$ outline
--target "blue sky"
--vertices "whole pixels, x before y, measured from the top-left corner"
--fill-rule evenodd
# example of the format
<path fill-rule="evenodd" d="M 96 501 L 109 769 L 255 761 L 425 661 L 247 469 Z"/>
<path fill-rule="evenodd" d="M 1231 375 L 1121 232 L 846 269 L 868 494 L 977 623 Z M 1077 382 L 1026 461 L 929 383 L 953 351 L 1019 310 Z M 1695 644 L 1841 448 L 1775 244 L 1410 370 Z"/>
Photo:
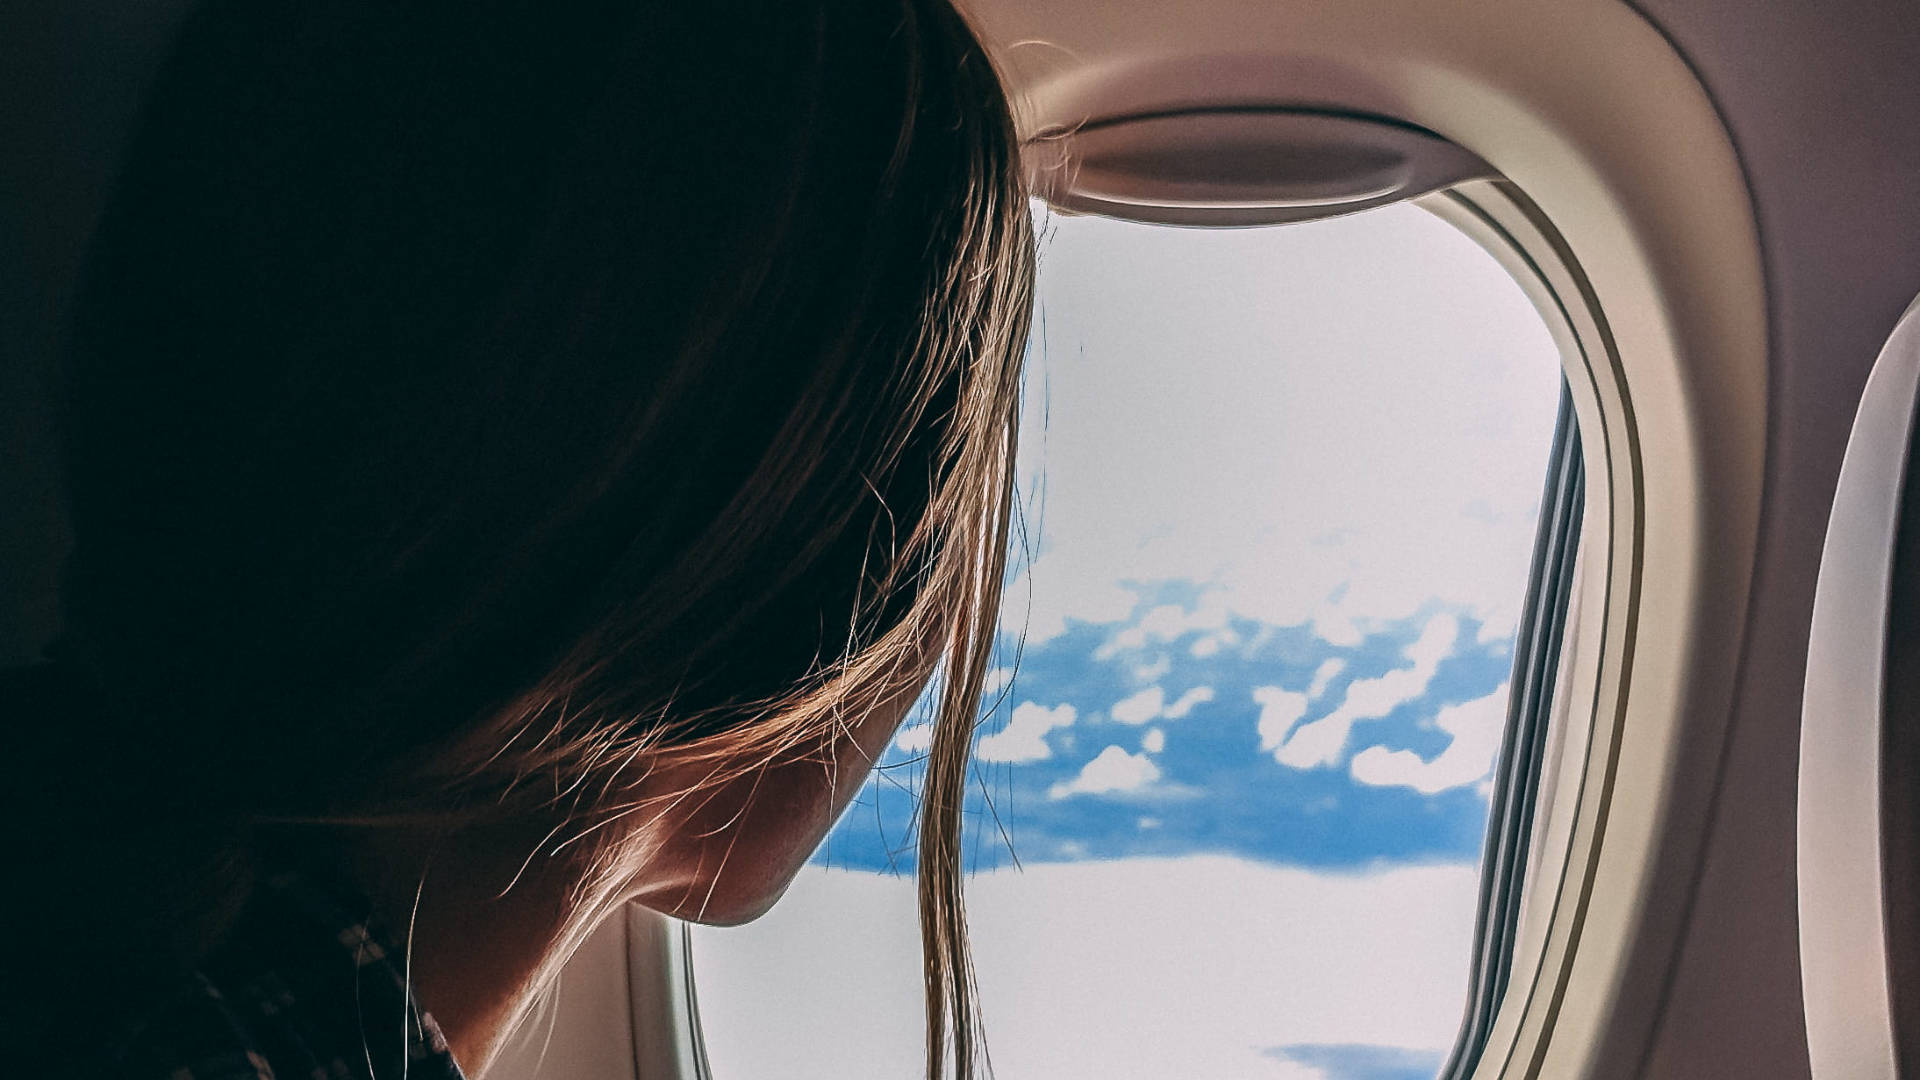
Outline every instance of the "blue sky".
<path fill-rule="evenodd" d="M 1558 351 L 1517 284 L 1469 239 L 1418 208 L 1403 206 L 1279 229 L 1189 231 L 1045 214 L 1035 340 L 1029 357 L 1019 473 L 1028 540 L 1013 566 L 992 712 L 976 743 L 978 785 L 969 805 L 970 911 L 995 1072 L 1006 1080 L 1130 1079 L 1405 1080 L 1431 1075 L 1452 1040 L 1465 990 L 1489 774 L 1505 718 L 1506 683 L 1559 391 Z M 874 1078 L 913 1074 L 919 1052 L 910 821 L 929 728 L 914 718 L 791 893 L 763 921 L 739 930 L 696 932 L 694 955 L 709 1048 L 720 1075 Z"/>

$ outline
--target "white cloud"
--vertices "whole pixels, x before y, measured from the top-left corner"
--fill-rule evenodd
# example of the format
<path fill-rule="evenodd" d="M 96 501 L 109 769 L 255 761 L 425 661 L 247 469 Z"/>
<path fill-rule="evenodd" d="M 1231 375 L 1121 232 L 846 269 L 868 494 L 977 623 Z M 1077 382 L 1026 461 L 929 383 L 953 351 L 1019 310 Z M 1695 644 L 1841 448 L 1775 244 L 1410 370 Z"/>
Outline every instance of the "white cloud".
<path fill-rule="evenodd" d="M 1200 631 L 1231 633 L 1225 629 L 1229 614 L 1225 593 L 1214 588 L 1206 592 L 1192 610 L 1177 604 L 1162 604 L 1149 609 L 1132 624 L 1116 633 L 1094 652 L 1094 660 L 1106 660 L 1122 651 L 1140 649 L 1152 643 L 1170 642 L 1191 632 Z"/>
<path fill-rule="evenodd" d="M 1158 686 L 1153 686 L 1129 696 L 1112 706 L 1109 711 L 1110 717 L 1117 722 L 1136 726 L 1145 724 L 1159 716 L 1165 705 L 1164 690 Z"/>
<path fill-rule="evenodd" d="M 1458 620 L 1452 615 L 1442 614 L 1429 619 L 1418 638 L 1405 649 L 1404 655 L 1420 669 L 1431 673 L 1439 663 L 1452 653 L 1458 638 L 1459 630 Z"/>
<path fill-rule="evenodd" d="M 1165 640 L 1178 636 L 1198 624 L 1199 613 L 1190 616 L 1186 608 L 1180 605 L 1167 604 L 1154 607 L 1144 614 L 1136 625 L 1147 636 L 1156 640 Z"/>
<path fill-rule="evenodd" d="M 907 754 L 923 754 L 930 749 L 934 731 L 934 725 L 931 721 L 904 726 L 897 731 L 894 740 L 894 746 L 900 751 Z"/>
<path fill-rule="evenodd" d="M 1189 715 L 1195 707 L 1213 700 L 1215 696 L 1212 686 L 1201 686 L 1190 689 L 1163 710 L 1161 715 L 1167 719 L 1181 719 Z"/>
<path fill-rule="evenodd" d="M 1163 823 L 1159 818 L 1144 816 L 1137 819 L 1137 828 L 1144 830 L 1150 830 L 1160 828 Z"/>
<path fill-rule="evenodd" d="M 1172 667 L 1171 657 L 1162 652 L 1154 661 L 1147 664 L 1134 666 L 1132 670 L 1133 677 L 1137 682 L 1148 683 L 1155 681 L 1170 672 Z"/>
<path fill-rule="evenodd" d="M 1164 689 L 1156 685 L 1137 692 L 1114 704 L 1109 711 L 1109 716 L 1116 722 L 1136 726 L 1143 725 L 1159 718 L 1174 720 L 1185 718 L 1199 705 L 1212 701 L 1215 695 L 1211 685 L 1191 688 L 1171 703 L 1167 701 Z"/>
<path fill-rule="evenodd" d="M 1330 658 L 1320 663 L 1313 676 L 1306 695 L 1311 699 L 1317 699 L 1324 693 L 1331 681 L 1343 671 L 1347 665 L 1347 661 L 1341 658 Z"/>
<path fill-rule="evenodd" d="M 1001 730 L 980 739 L 974 753 L 978 760 L 989 762 L 1023 763 L 1051 758 L 1051 750 L 1045 740 L 1047 732 L 1072 725 L 1078 716 L 1072 704 L 1060 704 L 1050 709 L 1031 702 L 1023 702 L 1014 709 L 1006 726 Z"/>
<path fill-rule="evenodd" d="M 1149 728 L 1143 736 L 1141 745 L 1144 752 L 1149 753 L 1159 753 L 1165 750 L 1166 739 L 1164 730 L 1157 728 Z"/>
<path fill-rule="evenodd" d="M 1445 749 L 1429 761 L 1410 751 L 1373 746 L 1356 755 L 1349 768 L 1356 782 L 1377 786 L 1404 786 L 1428 794 L 1473 784 L 1488 776 L 1497 756 L 1507 716 L 1508 686 L 1504 685 L 1485 697 L 1441 709 L 1434 720 L 1438 727 L 1453 737 Z"/>
<path fill-rule="evenodd" d="M 1365 635 L 1355 621 L 1355 613 L 1335 606 L 1330 603 L 1316 610 L 1311 619 L 1311 624 L 1316 636 L 1331 645 L 1351 647 L 1363 643 Z"/>
<path fill-rule="evenodd" d="M 1008 667 L 996 667 L 989 670 L 986 675 L 983 686 L 983 699 L 991 701 L 996 694 L 1009 685 L 1015 674 L 1015 669 Z"/>
<path fill-rule="evenodd" d="M 1294 724 L 1304 716 L 1308 706 L 1308 698 L 1304 695 L 1275 686 L 1264 686 L 1253 689 L 1252 698 L 1261 708 L 1258 729 L 1263 750 L 1274 750 L 1280 747 Z"/>
<path fill-rule="evenodd" d="M 1006 592 L 1001 614 L 1001 629 L 1037 645 L 1064 633 L 1069 619 L 1096 624 L 1109 624 L 1126 618 L 1139 603 L 1138 594 L 1122 585 L 1120 575 L 1105 576 L 1080 572 L 1071 564 L 1071 551 L 1064 560 L 1058 553 L 1042 554 L 1023 570 Z"/>
<path fill-rule="evenodd" d="M 1418 638 L 1402 653 L 1410 666 L 1391 670 L 1378 678 L 1351 681 L 1342 702 L 1331 714 L 1298 727 L 1284 742 L 1272 748 L 1277 762 L 1296 768 L 1308 768 L 1335 763 L 1344 749 L 1354 722 L 1382 717 L 1425 693 L 1441 661 L 1452 652 L 1459 634 L 1458 619 L 1444 614 L 1429 618 Z"/>
<path fill-rule="evenodd" d="M 1391 1046 L 1444 1054 L 1457 1030 L 1468 974 L 1478 879 L 1471 865 L 1405 867 L 1365 873 L 1320 872 L 1213 856 L 1030 865 L 977 875 L 968 885 L 968 909 L 988 1044 L 999 1076 L 1055 1080 L 1166 1080 L 1173 1077 L 1303 1080 L 1316 1074 L 1262 1052 L 1277 1046 L 1345 1044 Z M 694 927 L 693 961 L 713 1075 L 818 1080 L 919 1075 L 923 1050 L 919 1014 L 919 943 L 912 877 L 806 867 L 777 907 L 759 921 L 739 928 Z M 1168 918 L 1168 912 L 1192 911 L 1195 896 L 1207 897 L 1206 918 Z"/>
<path fill-rule="evenodd" d="M 1060 799 L 1080 794 L 1111 794 L 1137 792 L 1159 780 L 1162 774 L 1157 765 L 1148 756 L 1131 754 L 1117 745 L 1110 745 L 1085 765 L 1076 778 L 1056 783 L 1049 789 L 1049 799 Z"/>

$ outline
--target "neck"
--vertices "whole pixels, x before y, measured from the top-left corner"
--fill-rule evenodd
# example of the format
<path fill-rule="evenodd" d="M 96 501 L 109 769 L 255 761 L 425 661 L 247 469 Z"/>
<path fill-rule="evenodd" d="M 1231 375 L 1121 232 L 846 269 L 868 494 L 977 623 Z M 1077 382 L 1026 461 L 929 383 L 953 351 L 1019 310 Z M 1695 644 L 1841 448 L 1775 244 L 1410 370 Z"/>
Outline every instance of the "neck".
<path fill-rule="evenodd" d="M 477 827 L 451 834 L 379 829 L 357 837 L 351 859 L 353 873 L 406 952 L 400 961 L 421 1009 L 432 1016 L 446 1036 L 454 1057 L 470 1078 L 482 1077 L 538 990 L 540 978 L 566 946 L 567 933 L 582 917 L 576 898 L 577 871 L 568 860 L 528 857 L 539 849 L 545 833 L 521 828 Z"/>

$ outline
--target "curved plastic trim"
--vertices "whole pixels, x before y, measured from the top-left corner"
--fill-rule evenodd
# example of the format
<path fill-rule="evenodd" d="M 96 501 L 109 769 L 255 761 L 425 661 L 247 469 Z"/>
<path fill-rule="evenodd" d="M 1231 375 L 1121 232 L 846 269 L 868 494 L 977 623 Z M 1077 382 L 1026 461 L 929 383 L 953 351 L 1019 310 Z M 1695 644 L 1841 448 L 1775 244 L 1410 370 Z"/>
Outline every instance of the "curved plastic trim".
<path fill-rule="evenodd" d="M 1106 119 L 1028 141 L 1025 154 L 1031 187 L 1057 209 L 1071 213 L 1096 213 L 1150 223 L 1192 226 L 1246 226 L 1295 222 L 1346 214 L 1411 198 L 1468 180 L 1496 175 L 1484 161 L 1427 131 L 1385 118 L 1310 110 L 1261 108 L 1188 111 Z"/>
<path fill-rule="evenodd" d="M 1823 548 L 1810 633 L 1802 716 L 1797 828 L 1800 949 L 1810 1057 L 1815 1078 L 1890 1080 L 1900 1075 L 1892 993 L 1896 980 L 1887 909 L 1882 734 L 1886 716 L 1887 662 L 1896 555 L 1920 377 L 1920 306 L 1919 302 L 1903 316 L 1871 371 L 1849 438 Z"/>

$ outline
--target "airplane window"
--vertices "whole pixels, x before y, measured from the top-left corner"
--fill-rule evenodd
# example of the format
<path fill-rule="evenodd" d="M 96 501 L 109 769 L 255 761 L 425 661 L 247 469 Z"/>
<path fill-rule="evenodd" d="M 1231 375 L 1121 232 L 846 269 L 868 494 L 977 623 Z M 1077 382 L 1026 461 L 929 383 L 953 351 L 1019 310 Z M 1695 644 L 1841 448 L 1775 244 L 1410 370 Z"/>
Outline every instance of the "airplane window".
<path fill-rule="evenodd" d="M 1468 236 L 1405 204 L 1329 221 L 1264 229 L 1183 230 L 1038 211 L 1045 236 L 1021 450 L 1027 537 L 1011 579 L 995 708 L 977 741 L 977 791 L 969 819 L 969 906 L 986 1033 L 995 1073 L 1007 1080 L 1268 1078 L 1272 1080 L 1425 1080 L 1439 1072 L 1460 1031 L 1474 964 L 1482 856 L 1562 388 L 1560 351 L 1518 284 Z M 914 719 L 900 731 L 880 770 L 779 906 L 746 928 L 693 930 L 692 964 L 707 1055 L 716 1080 L 894 1078 L 921 1071 L 919 948 L 912 881 L 912 799 L 929 729 Z"/>

